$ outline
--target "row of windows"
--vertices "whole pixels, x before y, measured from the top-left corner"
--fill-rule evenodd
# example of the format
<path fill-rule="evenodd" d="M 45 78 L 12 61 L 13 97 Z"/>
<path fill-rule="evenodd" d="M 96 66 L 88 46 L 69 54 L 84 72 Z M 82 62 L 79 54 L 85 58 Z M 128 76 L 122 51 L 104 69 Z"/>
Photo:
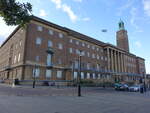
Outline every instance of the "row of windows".
<path fill-rule="evenodd" d="M 37 30 L 39 31 L 43 31 L 43 27 L 41 26 L 37 26 Z M 54 33 L 54 31 L 50 29 L 49 29 L 48 33 L 51 35 L 55 34 Z M 63 38 L 65 36 L 61 33 L 59 33 L 58 36 L 59 38 Z"/>
<path fill-rule="evenodd" d="M 73 42 L 77 45 L 80 45 L 84 47 L 90 48 L 94 50 L 103 52 L 103 49 L 101 48 L 95 47 L 94 45 L 86 44 L 85 42 L 81 42 L 76 40 L 70 39 L 70 43 L 74 43 Z"/>
<path fill-rule="evenodd" d="M 84 47 L 90 48 L 97 51 L 103 52 L 103 49 L 101 48 L 99 48 L 93 45 L 88 44 L 84 42 L 81 42 L 77 40 L 70 39 L 70 43 L 75 43 L 77 45 L 82 45 Z M 43 31 L 43 27 L 42 26 L 38 26 L 37 29 L 39 31 Z M 63 38 L 64 37 L 62 33 L 58 33 L 58 37 L 61 38 Z M 50 29 L 49 30 L 49 34 L 52 35 L 54 34 L 54 31 Z"/>
<path fill-rule="evenodd" d="M 35 76 L 36 77 L 40 77 L 41 70 L 38 68 L 34 69 L 33 70 L 33 75 L 32 73 L 33 77 Z M 52 70 L 47 69 L 46 72 L 45 76 L 46 74 L 46 78 L 51 78 L 52 76 Z M 57 71 L 56 77 L 58 78 L 62 78 L 62 74 L 63 76 L 62 71 Z"/>
<path fill-rule="evenodd" d="M 81 72 L 81 79 L 99 79 L 103 78 L 110 79 L 111 76 L 109 75 L 105 75 L 92 73 L 87 73 Z M 73 74 L 74 79 L 77 79 L 78 75 L 78 72 L 74 72 L 74 76 Z"/>
<path fill-rule="evenodd" d="M 101 56 L 101 58 L 99 55 L 91 54 L 91 56 L 89 52 L 87 52 L 87 57 L 92 57 L 94 60 L 95 58 L 99 60 L 99 59 L 107 61 L 107 57 L 105 57 Z M 74 53 L 75 50 L 75 53 L 79 55 L 80 53 L 81 52 L 77 49 L 69 48 L 69 52 L 72 53 Z M 39 45 L 41 45 L 42 41 L 42 39 L 38 37 L 36 40 L 36 44 Z M 48 40 L 48 47 L 52 47 L 53 45 L 52 41 L 50 40 Z M 58 49 L 63 49 L 63 44 L 59 43 L 58 44 Z M 86 52 L 84 51 L 82 51 L 82 56 L 86 56 Z"/>
<path fill-rule="evenodd" d="M 107 57 L 100 56 L 93 53 L 94 54 L 90 54 L 89 52 L 82 51 L 82 53 L 79 53 L 81 52 L 77 49 L 69 48 L 69 53 L 75 53 L 79 55 L 80 54 L 83 56 L 92 57 L 94 60 L 95 58 L 99 60 L 99 59 L 107 61 Z"/>
<path fill-rule="evenodd" d="M 83 72 L 81 72 L 81 79 L 98 79 L 105 78 L 110 79 L 110 75 L 104 75 L 98 74 L 96 75 L 95 73 L 89 74 L 91 73 L 86 73 L 86 74 Z M 38 68 L 34 69 L 33 70 L 33 77 L 36 76 L 34 77 L 39 77 L 40 75 L 40 71 L 42 71 Z M 52 70 L 47 69 L 46 72 L 45 76 L 47 77 L 45 78 L 51 78 L 52 76 Z M 56 76 L 58 78 L 62 78 L 63 74 L 62 71 L 57 71 Z M 78 72 L 74 72 L 73 78 L 76 79 L 77 79 L 78 75 Z"/>
<path fill-rule="evenodd" d="M 37 45 L 41 45 L 42 43 L 42 38 L 38 37 L 37 39 L 36 37 L 36 43 Z M 53 44 L 51 40 L 48 40 L 48 47 L 53 47 Z M 63 45 L 60 43 L 58 43 L 58 47 L 59 49 L 63 49 Z"/>

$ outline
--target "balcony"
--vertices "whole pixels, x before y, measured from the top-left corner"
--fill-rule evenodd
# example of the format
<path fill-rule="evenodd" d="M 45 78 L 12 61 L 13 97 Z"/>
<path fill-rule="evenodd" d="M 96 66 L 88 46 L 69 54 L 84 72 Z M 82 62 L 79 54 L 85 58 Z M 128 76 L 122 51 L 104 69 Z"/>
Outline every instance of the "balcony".
<path fill-rule="evenodd" d="M 54 54 L 54 50 L 50 47 L 47 47 L 49 48 L 45 51 L 49 54 Z"/>

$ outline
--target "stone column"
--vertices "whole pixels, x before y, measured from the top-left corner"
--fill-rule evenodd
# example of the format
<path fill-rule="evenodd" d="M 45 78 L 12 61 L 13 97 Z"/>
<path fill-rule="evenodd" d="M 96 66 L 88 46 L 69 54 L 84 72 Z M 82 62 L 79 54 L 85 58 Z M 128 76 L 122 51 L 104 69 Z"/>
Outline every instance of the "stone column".
<path fill-rule="evenodd" d="M 115 50 L 114 53 L 115 61 L 114 59 L 115 63 L 114 61 L 115 67 L 115 71 L 118 72 L 117 61 L 117 52 Z"/>
<path fill-rule="evenodd" d="M 111 69 L 113 73 L 114 71 L 114 63 L 113 54 L 113 50 L 110 49 L 111 55 Z"/>
<path fill-rule="evenodd" d="M 121 64 L 121 72 L 124 72 L 124 63 L 123 54 L 121 53 L 120 52 L 120 56 L 121 60 L 120 58 Z"/>
<path fill-rule="evenodd" d="M 110 70 L 111 69 L 110 62 L 111 61 L 110 58 L 109 48 L 107 48 L 107 56 L 108 66 L 108 70 Z"/>

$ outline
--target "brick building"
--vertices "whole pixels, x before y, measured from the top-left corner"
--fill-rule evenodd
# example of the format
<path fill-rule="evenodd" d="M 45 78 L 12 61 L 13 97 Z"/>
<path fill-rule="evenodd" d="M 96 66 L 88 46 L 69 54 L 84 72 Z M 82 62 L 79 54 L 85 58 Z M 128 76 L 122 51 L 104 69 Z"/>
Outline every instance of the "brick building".
<path fill-rule="evenodd" d="M 116 37 L 117 39 L 117 46 L 102 42 L 77 32 L 64 27 L 60 26 L 34 16 L 33 17 L 29 24 L 24 28 L 17 27 L 14 31 L 3 43 L 0 48 L 0 79 L 7 79 L 11 80 L 17 78 L 20 80 L 32 80 L 34 75 L 37 79 L 42 80 L 72 80 L 77 78 L 78 72 L 78 64 L 79 56 L 82 55 L 81 60 L 81 79 L 87 79 L 98 81 L 96 80 L 103 81 L 109 81 L 113 82 L 114 80 L 123 81 L 134 81 L 138 80 L 145 72 L 145 60 L 129 52 L 128 36 L 126 31 L 124 27 L 124 24 L 121 20 L 119 23 L 119 30 Z"/>

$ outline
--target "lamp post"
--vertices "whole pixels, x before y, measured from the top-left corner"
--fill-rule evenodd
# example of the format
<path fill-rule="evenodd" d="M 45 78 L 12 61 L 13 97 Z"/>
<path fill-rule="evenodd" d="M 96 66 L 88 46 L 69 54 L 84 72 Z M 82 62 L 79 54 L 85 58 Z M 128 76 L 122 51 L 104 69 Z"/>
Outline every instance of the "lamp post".
<path fill-rule="evenodd" d="M 143 70 L 143 82 L 144 92 L 146 92 L 146 88 L 145 79 L 145 74 Z"/>
<path fill-rule="evenodd" d="M 81 95 L 81 82 L 80 84 L 81 80 L 81 63 L 82 51 L 80 49 L 79 56 L 79 64 L 78 68 L 79 66 L 78 75 L 78 97 L 82 96 Z"/>
<path fill-rule="evenodd" d="M 35 82 L 36 74 L 36 64 L 35 64 L 33 76 L 33 88 L 35 88 L 35 84 L 36 80 Z"/>

